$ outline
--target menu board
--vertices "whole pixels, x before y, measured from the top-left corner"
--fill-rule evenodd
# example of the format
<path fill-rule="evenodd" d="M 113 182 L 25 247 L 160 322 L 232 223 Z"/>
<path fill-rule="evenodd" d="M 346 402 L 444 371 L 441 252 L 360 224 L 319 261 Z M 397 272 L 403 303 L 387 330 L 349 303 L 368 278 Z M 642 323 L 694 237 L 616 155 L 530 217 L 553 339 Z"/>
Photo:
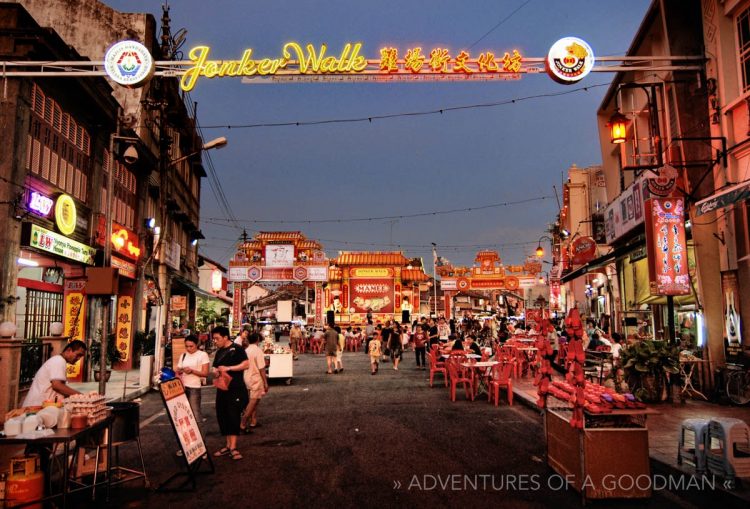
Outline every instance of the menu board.
<path fill-rule="evenodd" d="M 181 380 L 175 379 L 160 383 L 160 390 L 173 428 L 187 464 L 191 465 L 207 453 L 205 443 L 191 407 L 184 390 Z"/>

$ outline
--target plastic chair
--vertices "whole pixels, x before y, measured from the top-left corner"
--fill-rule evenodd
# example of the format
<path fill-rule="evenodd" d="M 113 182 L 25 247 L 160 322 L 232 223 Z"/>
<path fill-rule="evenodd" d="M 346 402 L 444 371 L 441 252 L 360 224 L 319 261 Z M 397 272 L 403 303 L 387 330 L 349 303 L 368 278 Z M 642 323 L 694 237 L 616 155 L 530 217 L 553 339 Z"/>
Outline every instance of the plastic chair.
<path fill-rule="evenodd" d="M 705 446 L 706 465 L 711 473 L 724 476 L 729 483 L 734 484 L 735 477 L 750 477 L 750 429 L 746 423 L 740 419 L 726 418 L 715 418 L 709 422 Z"/>
<path fill-rule="evenodd" d="M 459 383 L 463 385 L 464 390 L 467 399 L 474 400 L 474 382 L 473 378 L 468 370 L 460 366 L 460 361 L 458 356 L 452 356 L 446 363 L 446 368 L 448 372 L 450 381 L 450 398 L 454 403 L 456 400 L 456 388 Z"/>
<path fill-rule="evenodd" d="M 508 404 L 512 407 L 513 399 L 512 379 L 511 376 L 515 366 L 511 363 L 493 365 L 491 375 L 491 379 L 488 386 L 488 402 L 491 402 L 494 397 L 495 406 L 498 406 L 499 402 L 499 392 L 500 388 L 505 388 L 507 392 Z"/>
<path fill-rule="evenodd" d="M 447 388 L 448 384 L 448 377 L 446 368 L 444 363 L 438 362 L 434 349 L 427 354 L 430 366 L 430 387 L 433 387 L 433 381 L 435 373 L 439 373 L 443 375 L 444 379 L 444 383 Z"/>
<path fill-rule="evenodd" d="M 498 348 L 496 356 L 497 361 L 503 364 L 511 364 L 513 367 L 513 374 L 516 379 L 519 375 L 519 370 L 520 364 L 518 360 L 518 351 L 515 347 L 511 346 L 502 346 Z"/>
<path fill-rule="evenodd" d="M 682 464 L 684 460 L 690 461 L 696 468 L 696 472 L 700 474 L 704 472 L 706 467 L 705 441 L 707 437 L 709 421 L 708 419 L 686 419 L 682 421 L 679 440 L 677 460 L 678 465 Z M 690 447 L 690 441 L 687 435 L 692 432 L 692 447 Z"/>

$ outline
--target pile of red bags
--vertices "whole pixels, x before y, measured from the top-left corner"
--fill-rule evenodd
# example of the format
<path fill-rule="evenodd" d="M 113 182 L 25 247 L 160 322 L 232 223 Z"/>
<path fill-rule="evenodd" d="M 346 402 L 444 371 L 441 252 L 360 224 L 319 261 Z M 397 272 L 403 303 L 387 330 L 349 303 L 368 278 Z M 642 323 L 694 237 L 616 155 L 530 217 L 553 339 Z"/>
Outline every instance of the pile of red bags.
<path fill-rule="evenodd" d="M 535 343 L 541 363 L 540 368 L 536 376 L 534 383 L 538 388 L 538 397 L 537 404 L 539 408 L 546 408 L 547 394 L 549 393 L 552 376 L 552 372 L 551 361 L 554 355 L 554 350 L 548 338 L 549 333 L 554 333 L 554 328 L 547 318 L 541 324 L 540 333 Z"/>

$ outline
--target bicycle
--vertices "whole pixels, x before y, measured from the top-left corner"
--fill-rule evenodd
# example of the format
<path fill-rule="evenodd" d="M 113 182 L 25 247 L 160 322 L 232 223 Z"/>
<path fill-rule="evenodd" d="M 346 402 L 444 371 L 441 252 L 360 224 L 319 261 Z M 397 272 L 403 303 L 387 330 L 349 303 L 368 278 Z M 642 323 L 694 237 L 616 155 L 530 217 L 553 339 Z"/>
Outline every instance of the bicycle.
<path fill-rule="evenodd" d="M 726 387 L 726 393 L 729 399 L 734 403 L 738 405 L 744 405 L 750 402 L 750 370 L 741 365 L 733 364 L 727 364 Z"/>

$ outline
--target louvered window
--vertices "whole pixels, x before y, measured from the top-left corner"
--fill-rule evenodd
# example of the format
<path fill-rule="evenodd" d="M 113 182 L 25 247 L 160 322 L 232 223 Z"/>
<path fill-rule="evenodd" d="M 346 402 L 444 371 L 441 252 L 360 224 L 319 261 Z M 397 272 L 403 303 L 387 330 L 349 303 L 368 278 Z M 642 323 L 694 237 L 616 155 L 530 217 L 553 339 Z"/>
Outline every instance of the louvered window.
<path fill-rule="evenodd" d="M 31 94 L 32 103 L 31 107 L 33 114 L 28 138 L 26 168 L 40 178 L 49 182 L 84 203 L 88 202 L 88 185 L 91 168 L 91 141 L 89 133 L 63 110 L 59 104 L 44 93 L 42 89 L 35 84 Z"/>

